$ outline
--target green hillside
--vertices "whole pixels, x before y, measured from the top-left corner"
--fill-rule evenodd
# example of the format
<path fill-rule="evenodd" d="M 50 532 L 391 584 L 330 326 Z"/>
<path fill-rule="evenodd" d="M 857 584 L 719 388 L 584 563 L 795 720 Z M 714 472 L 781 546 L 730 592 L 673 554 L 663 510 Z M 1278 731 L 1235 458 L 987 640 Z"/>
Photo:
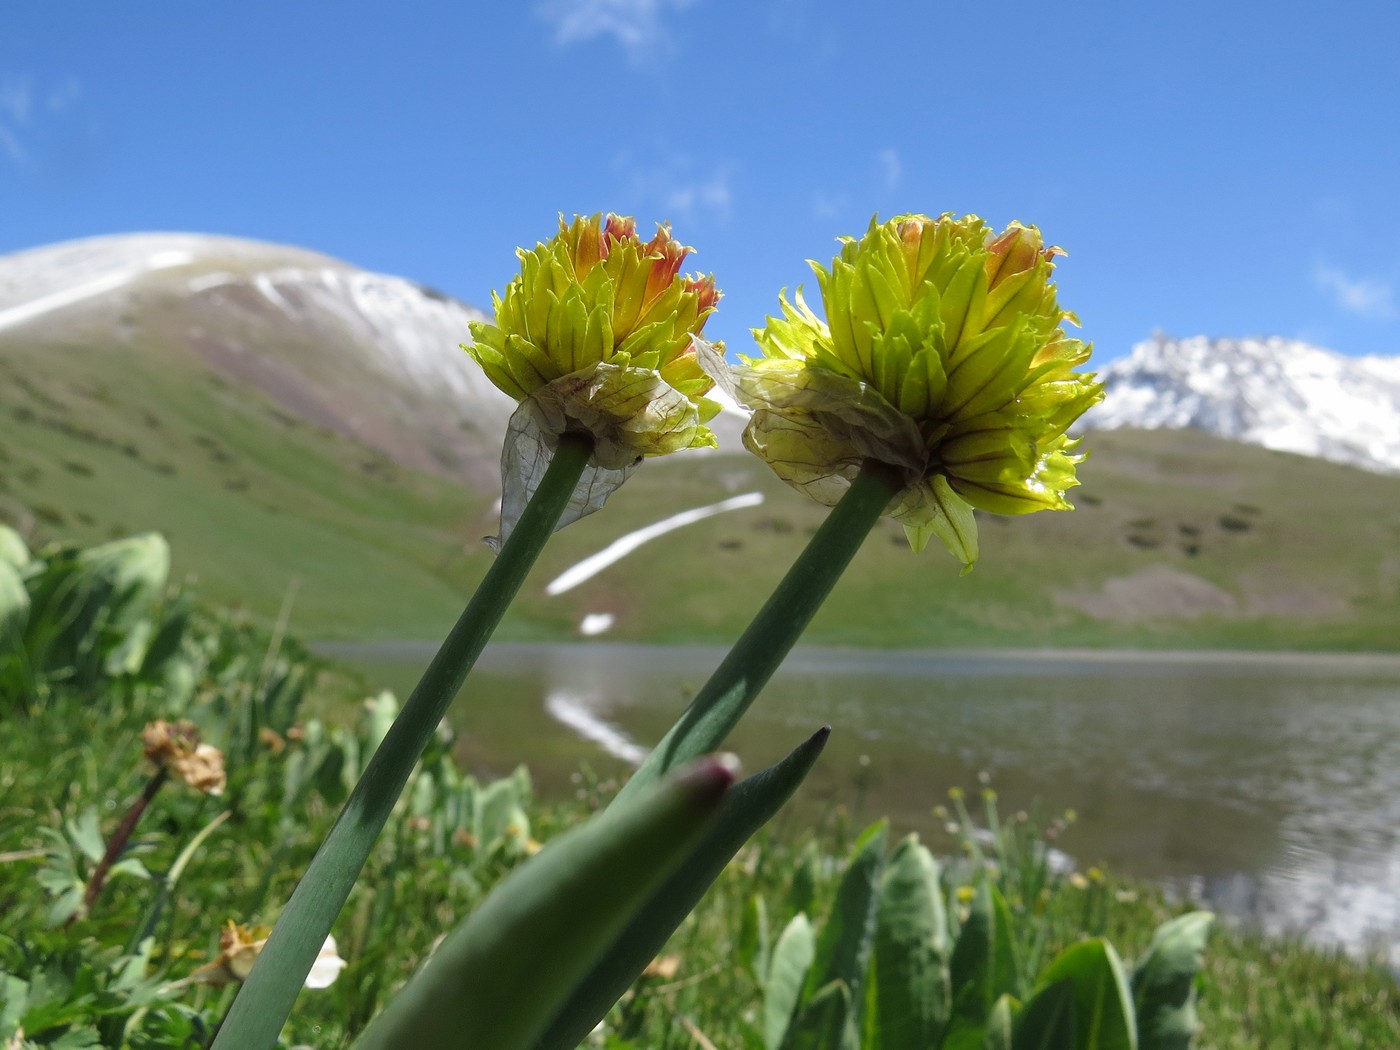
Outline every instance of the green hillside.
<path fill-rule="evenodd" d="M 249 385 L 217 376 L 173 343 L 155 339 L 115 345 L 27 343 L 11 334 L 0 349 L 0 516 L 37 542 L 63 536 L 86 542 L 154 528 L 171 538 L 178 573 L 196 576 L 203 600 L 241 605 L 269 619 L 294 587 L 293 629 L 303 637 L 432 638 L 442 635 L 490 557 L 479 538 L 493 531 L 493 490 L 407 469 L 323 427 L 299 419 Z M 1033 645 L 1400 649 L 1400 480 L 1185 432 L 1092 433 L 1076 513 L 982 520 L 983 560 L 966 578 L 940 549 L 913 556 L 893 522 L 880 524 L 806 638 L 817 643 L 894 646 Z M 614 613 L 613 639 L 722 642 L 734 638 L 825 512 L 777 484 L 760 463 L 744 455 L 711 455 L 645 465 L 604 511 L 559 533 L 502 631 L 512 638 L 567 637 L 586 612 Z M 759 488 L 766 503 L 670 533 L 557 599 L 542 594 L 546 580 L 619 536 L 670 514 Z"/>

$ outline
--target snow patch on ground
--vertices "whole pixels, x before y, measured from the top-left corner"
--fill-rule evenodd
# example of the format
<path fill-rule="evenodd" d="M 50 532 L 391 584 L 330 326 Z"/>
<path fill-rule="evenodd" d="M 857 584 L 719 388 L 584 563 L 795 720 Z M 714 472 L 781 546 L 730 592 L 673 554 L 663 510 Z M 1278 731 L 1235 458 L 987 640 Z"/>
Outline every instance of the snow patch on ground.
<path fill-rule="evenodd" d="M 610 613 L 589 613 L 584 616 L 579 626 L 579 633 L 585 636 L 594 636 L 604 633 L 615 624 L 615 616 Z"/>
<path fill-rule="evenodd" d="M 649 541 L 676 529 L 728 511 L 761 505 L 764 500 L 763 493 L 753 492 L 734 497 L 711 505 L 682 512 L 620 537 L 604 549 L 567 569 L 546 586 L 545 593 L 550 596 L 562 594 L 584 582 Z"/>

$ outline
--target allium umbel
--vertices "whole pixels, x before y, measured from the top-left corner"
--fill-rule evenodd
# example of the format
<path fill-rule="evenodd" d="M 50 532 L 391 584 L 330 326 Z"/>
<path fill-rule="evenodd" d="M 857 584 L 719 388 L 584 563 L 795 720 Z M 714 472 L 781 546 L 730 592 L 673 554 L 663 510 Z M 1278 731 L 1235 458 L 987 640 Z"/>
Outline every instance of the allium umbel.
<path fill-rule="evenodd" d="M 754 332 L 765 357 L 746 360 L 738 375 L 739 397 L 754 410 L 744 442 L 790 484 L 828 506 L 835 503 L 867 459 L 897 467 L 906 484 L 886 512 L 903 523 L 915 551 L 935 535 L 969 568 L 978 557 L 974 508 L 1005 515 L 1071 507 L 1064 492 L 1076 484 L 1077 442 L 1066 436 L 1067 428 L 1103 394 L 1092 374 L 1073 371 L 1088 360 L 1091 346 L 1065 335 L 1062 325 L 1078 319 L 1059 308 L 1051 276 L 1058 248 L 1044 246 L 1038 229 L 1014 223 L 998 235 L 977 216 L 933 218 L 914 214 L 871 225 L 862 239 L 846 238 L 830 269 L 814 264 L 828 320 L 814 315 L 799 292 L 792 303 L 781 297 L 783 317 Z"/>
<path fill-rule="evenodd" d="M 512 419 L 502 458 L 503 492 L 502 535 L 504 539 L 542 476 L 551 451 L 565 432 L 587 433 L 593 445 L 588 468 L 560 522 L 561 526 L 597 508 L 643 458 L 717 444 L 706 423 L 720 407 L 703 396 L 714 384 L 698 359 L 716 352 L 697 339 L 720 297 L 712 276 L 683 276 L 679 269 L 691 249 L 676 241 L 663 225 L 649 242 L 638 237 L 634 218 L 611 215 L 560 221 L 558 235 L 532 250 L 518 249 L 521 269 L 502 296 L 493 294 L 496 323 L 472 322 L 473 344 L 463 346 L 496 386 L 521 403 Z"/>
<path fill-rule="evenodd" d="M 702 397 L 714 382 L 699 366 L 693 342 L 720 298 L 712 276 L 683 276 L 679 270 L 690 249 L 672 238 L 669 227 L 660 227 L 651 241 L 641 241 L 633 218 L 612 215 L 561 221 L 558 235 L 532 250 L 518 249 L 522 270 L 501 296 L 493 294 L 496 323 L 472 322 L 473 345 L 463 346 L 497 387 L 521 402 L 556 387 L 560 409 L 572 424 L 592 431 L 611 467 L 643 455 L 657 455 L 690 447 L 714 447 L 713 434 L 703 425 L 720 407 Z M 645 405 L 636 398 L 639 383 L 650 392 Z"/>

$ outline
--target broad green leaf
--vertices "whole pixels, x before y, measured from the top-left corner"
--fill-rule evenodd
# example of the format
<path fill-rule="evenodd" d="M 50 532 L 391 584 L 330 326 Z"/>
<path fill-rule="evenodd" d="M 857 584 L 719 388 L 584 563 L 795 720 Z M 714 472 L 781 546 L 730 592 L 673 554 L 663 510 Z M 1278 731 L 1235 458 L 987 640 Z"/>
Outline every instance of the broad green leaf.
<path fill-rule="evenodd" d="M 861 1028 L 866 974 L 874 944 L 881 878 L 884 868 L 889 825 L 882 821 L 865 830 L 858 839 L 818 941 L 816 957 L 807 980 L 805 995 L 810 998 L 821 988 L 833 982 L 840 981 L 849 991 L 850 1019 L 857 1031 Z"/>
<path fill-rule="evenodd" d="M 856 1037 L 852 1015 L 852 998 L 850 989 L 838 980 L 821 987 L 805 1004 L 789 1028 L 780 1050 L 858 1050 L 860 1040 Z"/>
<path fill-rule="evenodd" d="M 115 863 L 109 871 L 109 876 L 127 875 L 144 880 L 150 880 L 152 877 L 150 872 L 139 858 L 129 857 Z"/>
<path fill-rule="evenodd" d="M 1097 938 L 1070 946 L 1052 961 L 1041 976 L 1042 984 L 1069 982 L 1073 989 L 1076 1050 L 1137 1050 L 1138 1045 L 1132 1000 L 1124 967 L 1116 952 L 1105 938 Z"/>
<path fill-rule="evenodd" d="M 779 1050 L 797 1014 L 802 998 L 802 990 L 815 955 L 815 935 L 805 914 L 800 913 L 793 918 L 780 936 L 773 953 L 772 965 L 768 975 L 764 1000 L 764 1044 L 767 1050 Z"/>
<path fill-rule="evenodd" d="M 879 1050 L 922 1050 L 935 1044 L 951 1013 L 949 949 L 937 863 L 914 834 L 900 842 L 886 868 L 879 898 L 873 963 L 875 988 L 873 1029 Z"/>
<path fill-rule="evenodd" d="M 4 523 L 0 523 L 0 563 L 8 565 L 17 570 L 25 567 L 31 561 L 31 555 L 25 542 L 16 530 Z"/>
<path fill-rule="evenodd" d="M 106 846 L 100 830 L 98 814 L 96 808 L 86 808 L 77 818 L 66 822 L 67 832 L 73 843 L 87 859 L 95 863 L 99 862 L 105 854 Z"/>
<path fill-rule="evenodd" d="M 479 809 L 479 822 L 478 839 L 482 848 L 492 847 L 501 842 L 514 840 L 523 843 L 528 838 L 529 830 L 528 817 L 524 810 L 524 804 L 527 799 L 522 793 L 519 781 L 514 777 L 508 777 L 484 786 L 478 795 Z"/>
<path fill-rule="evenodd" d="M 46 922 L 49 927 L 55 928 L 64 924 L 76 915 L 82 906 L 84 894 L 84 889 L 80 884 L 68 888 L 52 903 L 46 917 Z"/>
<path fill-rule="evenodd" d="M 1205 948 L 1213 917 L 1209 912 L 1197 911 L 1173 919 L 1158 927 L 1145 955 L 1133 970 L 1132 985 L 1141 1050 L 1188 1050 L 1199 1027 L 1196 1011 L 1196 978 L 1203 964 Z"/>
<path fill-rule="evenodd" d="M 982 1027 L 996 1000 L 1003 994 L 1018 995 L 1020 978 L 1011 914 L 1003 896 L 990 880 L 984 878 L 977 889 L 967 918 L 962 922 L 950 961 L 950 977 L 953 1016 L 964 1026 Z"/>
<path fill-rule="evenodd" d="M 573 1050 L 616 1002 L 689 913 L 740 847 L 778 811 L 805 777 L 825 745 L 830 729 L 822 728 L 779 763 L 737 784 L 726 798 L 715 821 L 674 876 L 666 882 L 636 914 L 584 980 L 580 981 L 537 1045 L 537 1050 Z"/>
<path fill-rule="evenodd" d="M 755 894 L 749 898 L 743 912 L 737 947 L 739 960 L 754 976 L 760 987 L 765 986 L 771 962 L 772 949 L 766 904 L 761 895 Z"/>
<path fill-rule="evenodd" d="M 103 667 L 109 675 L 135 675 L 141 670 L 155 633 L 154 621 L 149 616 L 135 621 L 113 649 L 108 653 Z"/>
<path fill-rule="evenodd" d="M 718 760 L 708 758 L 687 769 L 625 806 L 616 807 L 561 836 L 500 883 L 447 939 L 355 1043 L 358 1050 L 381 1050 L 411 1046 L 418 1050 L 455 1050 L 466 1043 L 476 1050 L 528 1050 L 545 1031 L 556 1012 L 604 956 L 620 932 L 680 864 L 686 860 L 715 815 L 732 781 L 732 771 Z"/>
<path fill-rule="evenodd" d="M 25 639 L 37 669 L 70 669 L 81 675 L 122 673 L 144 657 L 144 641 L 120 648 L 136 625 L 149 620 L 151 607 L 165 586 L 170 566 L 170 549 L 161 535 L 150 533 L 82 549 L 67 548 L 52 556 L 42 570 L 27 581 L 32 605 Z"/>
<path fill-rule="evenodd" d="M 0 557 L 0 653 L 12 645 L 17 645 L 22 635 L 30 614 L 30 598 L 17 569 Z"/>
<path fill-rule="evenodd" d="M 1074 983 L 1068 979 L 1042 985 L 1024 1006 L 1015 1020 L 1012 1045 L 1013 1050 L 1075 1050 L 1077 1044 Z"/>
<path fill-rule="evenodd" d="M 787 900 L 787 907 L 792 912 L 809 912 L 815 899 L 821 872 L 821 861 L 820 850 L 816 841 L 808 839 L 804 846 L 799 859 L 793 870 Z"/>
<path fill-rule="evenodd" d="M 1002 995 L 995 1003 L 988 1017 L 984 1037 L 983 1050 L 1013 1050 L 1013 1030 L 1016 1011 L 1016 1001 L 1009 995 Z M 930 1047 L 934 1044 L 923 1044 Z"/>
<path fill-rule="evenodd" d="M 984 1050 L 986 1039 L 986 1023 L 974 1023 L 955 1015 L 937 1050 Z"/>

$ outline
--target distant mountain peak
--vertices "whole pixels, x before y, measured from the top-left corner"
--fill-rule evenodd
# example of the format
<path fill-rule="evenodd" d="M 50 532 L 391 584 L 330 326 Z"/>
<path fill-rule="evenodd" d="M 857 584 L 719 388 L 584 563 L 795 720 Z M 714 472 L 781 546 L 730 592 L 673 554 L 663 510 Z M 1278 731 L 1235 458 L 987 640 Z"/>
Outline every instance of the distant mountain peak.
<path fill-rule="evenodd" d="M 326 255 L 298 248 L 233 237 L 186 233 L 135 233 L 78 240 L 0 256 L 0 354 L 10 340 L 67 345 L 79 331 L 98 347 L 139 338 L 178 346 L 185 357 L 201 360 L 218 375 L 256 387 L 292 414 L 340 432 L 415 468 L 491 480 L 512 405 L 458 346 L 470 340 L 469 323 L 485 316 L 469 305 L 406 279 L 369 272 Z"/>
<path fill-rule="evenodd" d="M 1179 340 L 1159 333 L 1135 346 L 1129 355 L 1108 365 L 1099 373 L 1106 386 L 1105 400 L 1085 417 L 1086 428 L 1198 429 L 1267 448 L 1313 456 L 1374 471 L 1400 474 L 1400 356 L 1347 357 L 1300 341 L 1274 337 L 1230 339 L 1199 336 Z"/>

